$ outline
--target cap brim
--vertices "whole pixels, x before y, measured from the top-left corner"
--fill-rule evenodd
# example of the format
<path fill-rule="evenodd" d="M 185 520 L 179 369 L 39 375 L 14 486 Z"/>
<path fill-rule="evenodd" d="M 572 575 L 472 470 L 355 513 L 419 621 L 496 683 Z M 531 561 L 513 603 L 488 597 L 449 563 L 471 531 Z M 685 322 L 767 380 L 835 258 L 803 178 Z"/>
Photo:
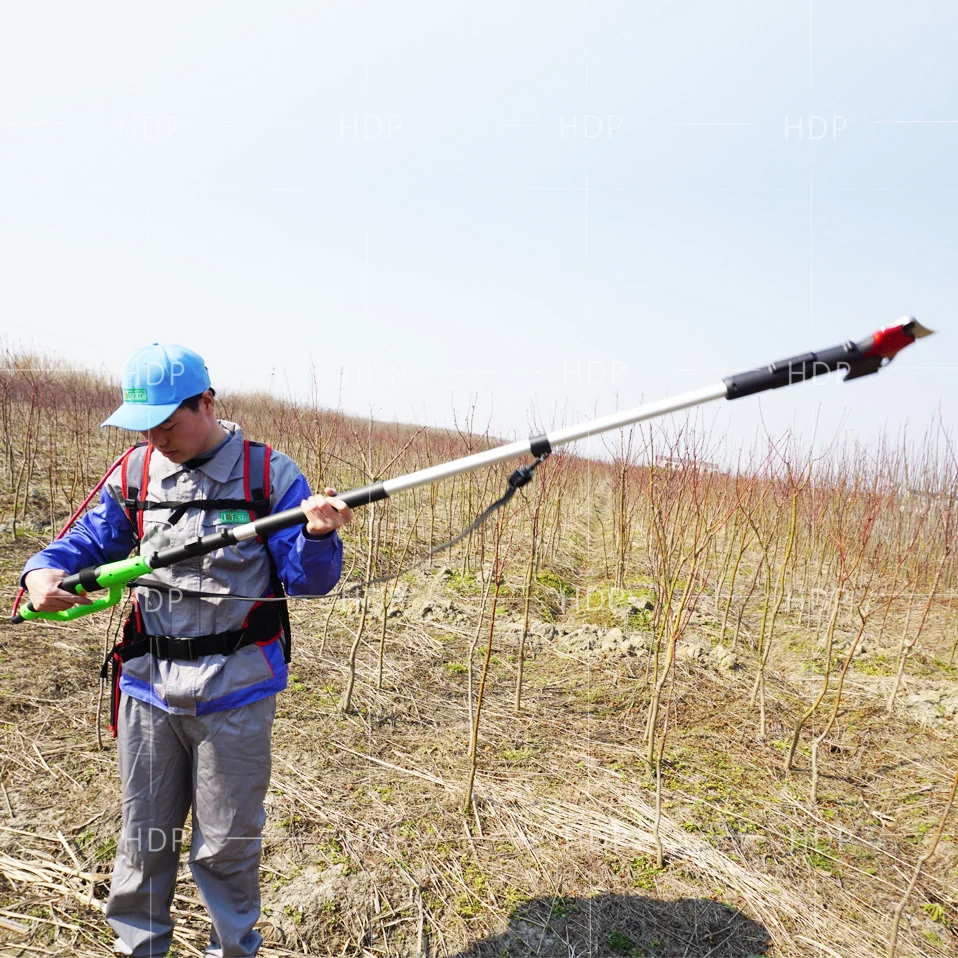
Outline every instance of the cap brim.
<path fill-rule="evenodd" d="M 106 420 L 100 426 L 113 426 L 124 429 L 138 431 L 145 431 L 155 428 L 171 416 L 179 407 L 180 403 L 160 405 L 151 405 L 139 403 L 124 403 Z"/>

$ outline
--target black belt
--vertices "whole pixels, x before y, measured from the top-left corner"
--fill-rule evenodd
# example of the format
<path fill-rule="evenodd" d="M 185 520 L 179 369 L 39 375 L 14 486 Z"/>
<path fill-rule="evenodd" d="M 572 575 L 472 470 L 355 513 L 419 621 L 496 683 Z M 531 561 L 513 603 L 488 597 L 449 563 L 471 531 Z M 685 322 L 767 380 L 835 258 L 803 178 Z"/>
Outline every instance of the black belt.
<path fill-rule="evenodd" d="M 132 642 L 119 646 L 114 650 L 122 662 L 150 653 L 162 660 L 182 660 L 195 661 L 202 657 L 216 654 L 229 655 L 241 648 L 251 645 L 258 641 L 270 641 L 278 632 L 269 637 L 256 629 L 244 629 L 193 637 L 176 637 L 164 635 L 140 634 Z"/>
<path fill-rule="evenodd" d="M 145 633 L 136 630 L 135 612 L 130 614 L 124 624 L 122 641 L 114 645 L 104 661 L 101 670 L 101 679 L 111 679 L 111 732 L 116 736 L 119 701 L 119 680 L 124 662 L 150 653 L 163 660 L 195 661 L 205 656 L 217 654 L 228 655 L 257 642 L 267 643 L 279 636 L 283 630 L 282 620 L 275 605 L 266 602 L 251 611 L 246 628 L 195 637 L 178 637 Z M 288 663 L 289 640 L 287 631 L 287 643 L 284 649 L 284 657 Z"/>

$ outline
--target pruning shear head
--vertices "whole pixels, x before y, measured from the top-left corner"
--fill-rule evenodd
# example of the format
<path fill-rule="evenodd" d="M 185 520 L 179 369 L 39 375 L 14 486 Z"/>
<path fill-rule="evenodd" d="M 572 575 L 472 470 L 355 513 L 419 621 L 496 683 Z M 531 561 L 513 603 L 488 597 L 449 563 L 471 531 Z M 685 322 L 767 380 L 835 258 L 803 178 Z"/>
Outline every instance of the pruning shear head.
<path fill-rule="evenodd" d="M 932 335 L 935 331 L 925 327 L 914 318 L 910 317 L 902 326 L 903 330 L 914 338 L 917 339 Z"/>

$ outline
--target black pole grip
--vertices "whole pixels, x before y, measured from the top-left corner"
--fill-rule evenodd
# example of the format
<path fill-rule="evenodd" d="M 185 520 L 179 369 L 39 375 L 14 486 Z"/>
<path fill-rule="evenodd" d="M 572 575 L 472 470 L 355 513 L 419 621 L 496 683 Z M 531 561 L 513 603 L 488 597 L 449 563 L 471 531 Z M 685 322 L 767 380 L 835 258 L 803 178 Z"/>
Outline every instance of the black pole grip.
<path fill-rule="evenodd" d="M 257 535 L 268 535 L 274 532 L 299 524 L 305 524 L 305 518 L 301 509 L 297 508 L 264 517 L 255 521 Z M 369 504 L 389 497 L 381 481 L 338 494 L 335 498 L 339 498 L 351 508 Z"/>
<path fill-rule="evenodd" d="M 775 362 L 768 366 L 747 371 L 728 377 L 724 380 L 728 399 L 737 399 L 770 389 L 774 389 L 800 382 L 840 369 L 851 373 L 854 366 L 864 358 L 858 345 L 850 341 L 844 344 L 819 351 L 801 354 Z"/>
<path fill-rule="evenodd" d="M 192 539 L 179 546 L 170 547 L 152 554 L 149 559 L 149 565 L 151 569 L 167 567 L 193 557 L 205 555 L 222 548 L 236 544 L 238 540 L 233 534 L 231 529 L 228 528 L 208 535 Z M 286 515 L 298 510 L 290 510 L 286 513 L 280 513 L 279 516 Z M 287 522 L 287 526 L 293 523 Z"/>
<path fill-rule="evenodd" d="M 87 567 L 64 578 L 59 587 L 62 590 L 78 595 L 95 591 L 101 588 L 97 581 L 100 567 Z"/>
<path fill-rule="evenodd" d="M 351 508 L 358 506 L 367 505 L 388 498 L 388 494 L 385 489 L 382 482 L 375 482 L 340 494 L 335 498 L 340 498 Z"/>
<path fill-rule="evenodd" d="M 305 518 L 301 509 L 297 508 L 264 517 L 255 521 L 257 534 L 263 536 L 299 524 L 305 524 Z M 339 494 L 335 497 L 343 500 L 349 508 L 365 505 L 388 498 L 388 494 L 385 490 L 382 482 L 377 482 Z"/>
<path fill-rule="evenodd" d="M 59 587 L 61 590 L 69 592 L 72 594 L 79 594 L 79 588 L 81 585 L 80 573 L 67 576 L 61 583 Z"/>
<path fill-rule="evenodd" d="M 151 555 L 149 562 L 151 569 L 166 567 L 189 558 L 203 555 L 239 542 L 231 529 L 225 529 L 218 532 L 191 540 L 182 545 L 165 549 Z M 257 536 L 265 537 L 277 531 L 299 525 L 305 525 L 305 517 L 301 508 L 294 508 L 258 519 L 254 523 Z M 350 508 L 381 500 L 388 496 L 381 482 L 348 491 L 337 497 L 343 499 Z"/>

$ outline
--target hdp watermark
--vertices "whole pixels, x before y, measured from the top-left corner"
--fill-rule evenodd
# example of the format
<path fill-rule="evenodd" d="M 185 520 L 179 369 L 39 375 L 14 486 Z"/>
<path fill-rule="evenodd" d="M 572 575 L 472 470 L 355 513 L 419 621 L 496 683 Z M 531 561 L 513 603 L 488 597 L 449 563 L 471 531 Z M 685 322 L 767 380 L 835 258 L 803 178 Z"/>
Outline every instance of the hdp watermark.
<path fill-rule="evenodd" d="M 168 365 L 159 361 L 149 360 L 144 363 L 140 362 L 129 364 L 125 367 L 125 374 L 132 377 L 128 388 L 142 388 L 148 386 L 156 386 L 167 382 L 171 384 L 175 383 L 175 379 L 185 374 L 185 366 L 181 360 L 174 359 Z"/>
<path fill-rule="evenodd" d="M 135 141 L 168 141 L 181 129 L 182 125 L 180 117 L 175 115 L 157 116 L 153 115 L 145 115 L 120 122 L 120 138 Z"/>
<path fill-rule="evenodd" d="M 615 114 L 576 114 L 568 115 L 562 114 L 559 119 L 559 134 L 561 139 L 581 139 L 590 140 L 607 139 L 611 140 L 623 127 L 623 119 L 621 115 Z"/>
<path fill-rule="evenodd" d="M 341 116 L 340 121 L 340 139 L 368 140 L 391 139 L 399 133 L 403 126 L 403 121 L 401 117 L 393 114 L 384 115 L 376 114 L 363 114 L 365 115 Z"/>
<path fill-rule="evenodd" d="M 624 375 L 627 366 L 623 361 L 614 359 L 611 363 L 599 360 L 577 360 L 571 363 L 564 359 L 563 364 L 563 384 L 568 385 L 599 385 L 607 383 L 612 384 Z"/>
<path fill-rule="evenodd" d="M 182 591 L 172 586 L 169 590 L 146 587 L 146 595 L 138 598 L 139 607 L 143 611 L 152 613 L 162 611 L 165 607 L 170 609 L 184 600 L 185 596 Z"/>
<path fill-rule="evenodd" d="M 793 137 L 798 140 L 806 140 L 819 141 L 828 138 L 835 140 L 847 127 L 847 118 L 841 115 L 834 115 L 828 117 L 813 114 L 806 116 L 799 115 L 796 119 L 786 115 L 785 122 L 785 139 L 789 141 Z"/>
<path fill-rule="evenodd" d="M 354 364 L 343 367 L 343 377 L 344 381 L 358 385 L 393 385 L 405 378 L 405 365 L 395 361 L 387 363 L 371 360 L 365 363 Z"/>
<path fill-rule="evenodd" d="M 186 833 L 183 827 L 174 827 L 167 829 L 155 826 L 151 826 L 147 828 L 138 828 L 122 834 L 120 842 L 129 850 L 135 850 L 142 854 L 143 852 L 156 853 L 170 849 L 178 850 L 182 847 Z"/>
<path fill-rule="evenodd" d="M 851 363 L 841 362 L 834 366 L 819 360 L 808 362 L 798 362 L 789 364 L 789 374 L 788 385 L 804 381 L 835 371 L 844 375 L 850 372 L 852 368 Z M 842 382 L 838 379 L 833 379 L 832 382 Z"/>

